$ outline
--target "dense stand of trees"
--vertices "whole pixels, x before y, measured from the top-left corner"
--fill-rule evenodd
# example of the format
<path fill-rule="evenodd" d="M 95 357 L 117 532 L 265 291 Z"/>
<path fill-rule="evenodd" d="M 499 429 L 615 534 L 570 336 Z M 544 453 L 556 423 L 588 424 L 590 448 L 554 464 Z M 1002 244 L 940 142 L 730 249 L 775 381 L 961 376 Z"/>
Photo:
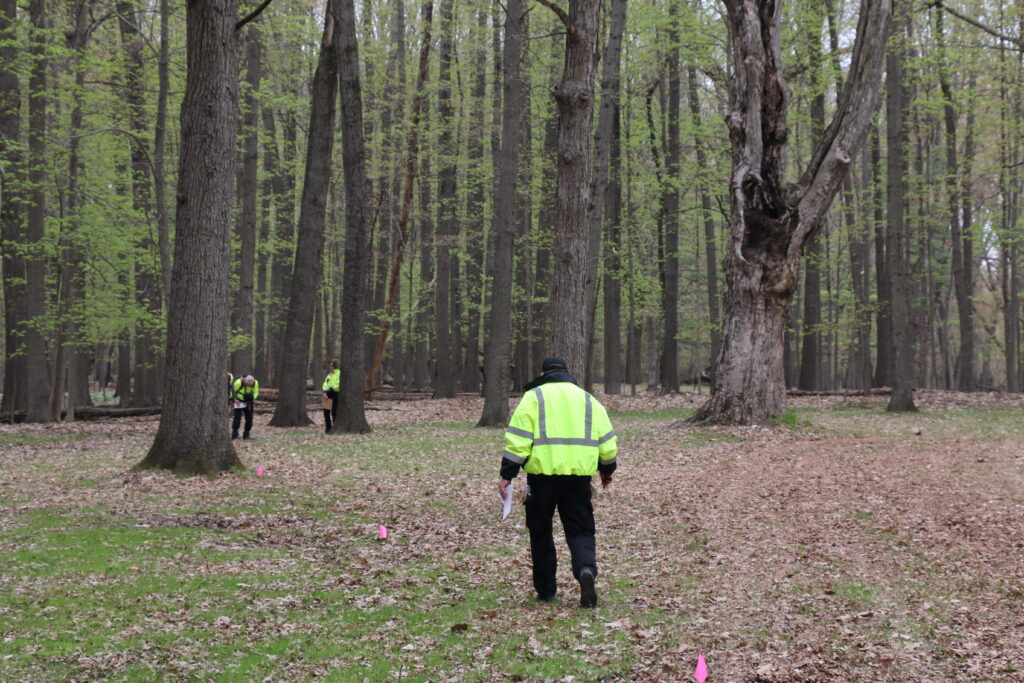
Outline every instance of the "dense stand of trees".
<path fill-rule="evenodd" d="M 237 99 L 214 125 L 231 139 L 220 159 L 190 158 L 188 96 L 195 56 L 186 47 L 201 12 L 182 0 L 0 0 L 0 229 L 3 282 L 3 413 L 35 421 L 65 419 L 106 392 L 125 406 L 171 405 L 184 392 L 194 416 L 207 409 L 194 382 L 207 382 L 214 402 L 225 372 L 258 374 L 262 385 L 281 389 L 276 424 L 302 423 L 307 381 L 319 384 L 327 359 L 341 358 L 345 392 L 338 430 L 364 431 L 363 390 L 388 386 L 440 396 L 485 391 L 484 425 L 503 422 L 509 393 L 523 385 L 546 354 L 564 355 L 587 384 L 610 391 L 676 391 L 702 377 L 715 377 L 718 398 L 705 419 L 759 421 L 783 409 L 781 386 L 828 390 L 893 386 L 893 408 L 910 408 L 914 387 L 1019 391 L 1024 384 L 1020 337 L 1021 194 L 1024 174 L 1024 7 L 985 0 L 927 3 L 894 0 L 889 40 L 854 43 L 860 19 L 889 2 L 656 1 L 536 0 L 494 3 L 323 0 L 222 2 L 235 19 L 219 83 Z M 733 85 L 763 77 L 740 69 L 742 16 L 771 18 L 776 86 L 759 85 L 762 147 L 754 153 Z M 845 92 L 865 93 L 864 60 L 884 59 L 874 100 L 851 133 Z M 849 131 L 843 173 L 820 172 L 837 158 L 826 149 Z M 765 325 L 744 330 L 756 354 L 736 345 L 737 324 L 766 311 Z M 208 216 L 191 215 L 196 191 L 215 194 Z M 737 154 L 767 162 L 738 178 Z M 174 336 L 184 334 L 203 349 L 201 356 Z M 176 321 L 175 307 L 184 305 L 190 322 Z M 749 314 L 736 314 L 741 288 Z"/>

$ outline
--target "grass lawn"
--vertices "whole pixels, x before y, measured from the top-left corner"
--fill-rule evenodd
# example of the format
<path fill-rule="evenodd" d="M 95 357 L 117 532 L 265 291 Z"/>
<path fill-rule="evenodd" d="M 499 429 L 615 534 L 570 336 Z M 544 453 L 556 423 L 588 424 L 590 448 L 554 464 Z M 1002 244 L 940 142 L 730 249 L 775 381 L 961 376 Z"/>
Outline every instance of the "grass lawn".
<path fill-rule="evenodd" d="M 561 596 L 553 605 L 532 602 L 528 540 L 521 505 L 502 523 L 496 487 L 502 432 L 472 427 L 483 404 L 477 400 L 382 402 L 369 415 L 375 431 L 367 435 L 326 437 L 316 429 L 270 429 L 259 415 L 252 442 L 236 442 L 246 469 L 211 479 L 128 472 L 150 445 L 158 423 L 148 418 L 61 425 L 0 427 L 0 681 L 45 680 L 617 681 L 686 681 L 703 653 L 711 681 L 880 681 L 1024 680 L 1024 409 L 1008 401 L 928 393 L 917 416 L 886 415 L 882 400 L 800 399 L 778 426 L 704 429 L 668 426 L 691 413 L 702 397 L 603 397 L 620 437 L 620 469 L 611 488 L 596 494 L 599 608 L 581 611 L 563 539 L 559 539 Z M 376 539 L 381 523 L 390 529 L 387 541 Z"/>

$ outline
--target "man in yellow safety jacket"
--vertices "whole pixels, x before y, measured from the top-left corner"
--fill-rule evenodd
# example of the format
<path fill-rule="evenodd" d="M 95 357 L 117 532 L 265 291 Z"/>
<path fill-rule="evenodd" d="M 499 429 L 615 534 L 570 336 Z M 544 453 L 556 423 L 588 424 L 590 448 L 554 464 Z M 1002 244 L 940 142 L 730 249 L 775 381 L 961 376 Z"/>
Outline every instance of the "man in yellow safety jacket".
<path fill-rule="evenodd" d="M 581 607 L 595 607 L 597 602 L 595 583 L 597 572 L 594 514 L 591 499 L 591 477 L 599 471 L 603 487 L 609 486 L 616 467 L 617 441 L 605 408 L 594 397 L 579 387 L 562 358 L 552 357 L 544 360 L 541 376 L 530 382 L 506 429 L 505 438 L 506 447 L 501 464 L 499 491 L 505 498 L 507 487 L 522 467 L 527 473 L 525 512 L 530 536 L 534 586 L 539 601 L 553 601 L 557 591 L 556 578 L 557 560 L 552 532 L 553 512 L 558 509 L 571 555 L 573 576 L 581 586 Z"/>
<path fill-rule="evenodd" d="M 243 415 L 245 419 L 243 439 L 249 439 L 253 422 L 254 402 L 259 394 L 259 388 L 258 381 L 251 375 L 246 375 L 235 379 L 231 387 L 230 397 L 234 410 L 232 424 L 232 439 L 237 439 Z"/>
<path fill-rule="evenodd" d="M 325 425 L 325 433 L 330 433 L 332 428 L 332 418 L 336 418 L 339 392 L 340 392 L 340 362 L 336 359 L 332 359 L 329 364 L 329 369 L 322 385 L 323 399 L 330 399 L 330 408 L 323 408 L 323 412 Z"/>

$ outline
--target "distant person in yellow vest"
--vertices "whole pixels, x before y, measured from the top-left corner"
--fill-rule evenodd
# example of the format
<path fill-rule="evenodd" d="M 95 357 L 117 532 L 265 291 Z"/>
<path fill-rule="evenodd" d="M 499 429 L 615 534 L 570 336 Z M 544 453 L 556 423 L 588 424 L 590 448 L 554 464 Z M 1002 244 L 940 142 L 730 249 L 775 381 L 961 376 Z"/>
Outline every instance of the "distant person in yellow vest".
<path fill-rule="evenodd" d="M 254 402 L 259 394 L 259 388 L 258 381 L 251 375 L 246 375 L 235 380 L 232 384 L 230 398 L 233 404 L 232 439 L 237 439 L 239 435 L 239 428 L 244 414 L 245 420 L 244 429 L 242 439 L 249 439 L 253 422 Z"/>
<path fill-rule="evenodd" d="M 557 590 L 556 578 L 557 560 L 552 531 L 553 514 L 558 508 L 571 556 L 573 577 L 580 583 L 580 606 L 590 609 L 598 604 L 595 582 L 598 572 L 596 557 L 595 526 L 591 496 L 591 477 L 599 471 L 603 487 L 610 485 L 616 466 L 617 440 L 605 408 L 591 395 L 579 387 L 563 358 L 551 357 L 543 360 L 542 375 L 528 384 L 505 432 L 506 449 L 501 462 L 499 492 L 505 497 L 507 488 L 522 467 L 527 473 L 525 508 L 527 526 L 529 530 L 533 565 L 533 581 L 537 599 L 546 602 L 554 600 Z"/>
<path fill-rule="evenodd" d="M 334 359 L 329 362 L 328 372 L 323 382 L 322 389 L 323 393 L 322 398 L 322 410 L 324 417 L 325 433 L 330 433 L 333 425 L 333 421 L 336 417 L 338 402 L 338 397 L 340 390 L 340 363 L 338 359 Z"/>

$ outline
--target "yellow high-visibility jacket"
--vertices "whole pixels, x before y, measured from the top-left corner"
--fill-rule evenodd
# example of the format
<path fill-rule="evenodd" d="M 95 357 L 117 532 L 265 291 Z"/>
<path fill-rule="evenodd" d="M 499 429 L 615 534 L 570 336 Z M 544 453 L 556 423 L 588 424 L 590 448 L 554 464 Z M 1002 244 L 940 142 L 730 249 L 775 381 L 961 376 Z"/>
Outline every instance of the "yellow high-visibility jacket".
<path fill-rule="evenodd" d="M 326 392 L 333 389 L 336 393 L 340 391 L 340 369 L 335 369 L 326 375 L 322 387 L 322 391 Z"/>
<path fill-rule="evenodd" d="M 599 459 L 602 464 L 614 463 L 617 452 L 617 439 L 605 409 L 592 395 L 570 382 L 550 382 L 526 392 L 515 410 L 505 434 L 506 449 L 502 457 L 522 466 L 529 474 L 592 476 L 597 470 Z"/>
<path fill-rule="evenodd" d="M 240 377 L 234 381 L 232 386 L 231 397 L 234 401 L 245 402 L 254 401 L 259 396 L 259 387 L 258 380 L 254 380 L 254 385 L 250 387 L 243 386 L 243 378 Z"/>

